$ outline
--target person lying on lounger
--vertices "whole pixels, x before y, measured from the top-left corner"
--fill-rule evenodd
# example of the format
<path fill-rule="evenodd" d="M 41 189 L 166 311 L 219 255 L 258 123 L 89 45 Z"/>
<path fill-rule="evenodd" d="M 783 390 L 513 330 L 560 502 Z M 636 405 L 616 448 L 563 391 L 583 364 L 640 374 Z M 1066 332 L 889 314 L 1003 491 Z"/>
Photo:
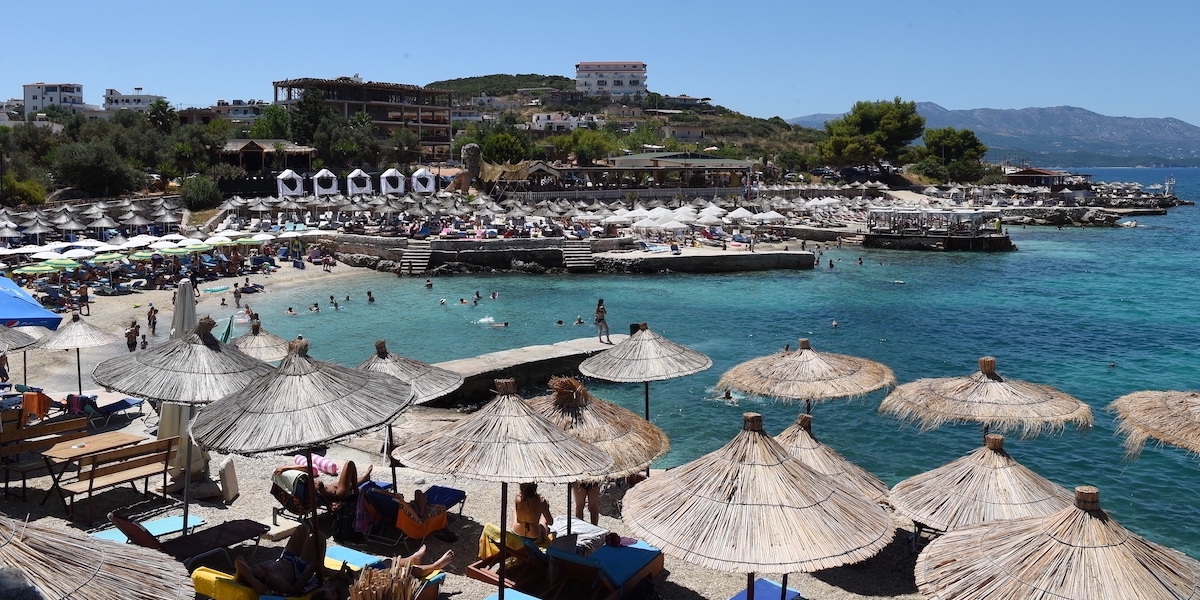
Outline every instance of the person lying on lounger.
<path fill-rule="evenodd" d="M 337 482 L 328 485 L 321 481 L 316 481 L 315 485 L 318 495 L 323 499 L 331 503 L 341 502 L 353 496 L 359 486 L 369 480 L 374 465 L 369 465 L 364 474 L 359 478 L 354 461 L 348 461 L 339 473 Z M 275 468 L 275 474 L 293 470 L 307 471 L 308 467 L 304 465 L 288 465 Z"/>

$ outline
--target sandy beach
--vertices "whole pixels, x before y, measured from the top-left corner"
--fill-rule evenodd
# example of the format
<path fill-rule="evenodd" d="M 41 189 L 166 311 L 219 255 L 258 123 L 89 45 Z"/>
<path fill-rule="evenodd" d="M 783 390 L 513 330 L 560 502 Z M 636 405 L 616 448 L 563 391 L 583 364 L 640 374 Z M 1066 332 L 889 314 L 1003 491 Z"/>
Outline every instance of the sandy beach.
<path fill-rule="evenodd" d="M 458 538 L 453 544 L 428 537 L 428 557 L 437 557 L 450 548 L 456 553 L 441 596 L 471 599 L 486 597 L 494 588 L 464 576 L 465 566 L 476 559 L 477 543 L 484 524 L 499 521 L 500 485 L 423 474 L 401 468 L 396 471 L 398 491 L 408 494 L 414 489 L 440 483 L 468 491 L 462 518 L 452 519 L 450 529 Z M 867 562 L 813 574 L 792 574 L 788 584 L 808 599 L 919 598 L 912 578 L 916 554 L 910 554 L 905 531 L 899 531 L 896 539 L 884 552 Z M 163 515 L 180 515 L 180 495 L 167 504 L 153 497 L 147 499 L 127 488 L 98 493 L 95 504 L 96 522 L 91 525 L 66 522 L 62 505 L 53 499 L 41 506 L 37 502 L 50 483 L 46 476 L 30 480 L 30 502 L 7 498 L 0 505 L 8 516 L 33 519 L 50 526 L 90 531 L 109 527 L 103 515 L 117 508 L 140 519 Z M 241 496 L 228 507 L 219 500 L 193 500 L 191 511 L 213 524 L 238 517 L 270 522 L 272 508 L 279 505 L 269 493 L 271 470 L 281 464 L 292 464 L 292 456 L 234 457 Z M 151 302 L 160 309 L 157 334 L 149 337 L 151 346 L 168 341 L 172 314 L 171 291 L 151 291 L 130 295 L 94 298 L 88 322 L 119 335 L 135 318 L 146 333 L 146 312 Z M 667 556 L 665 573 L 655 580 L 655 588 L 662 599 L 727 599 L 745 587 L 745 575 L 707 570 Z M 74 352 L 29 351 L 28 382 L 45 388 L 57 400 L 76 389 Z M 285 268 L 269 276 L 251 276 L 250 281 L 265 285 L 267 295 L 298 285 L 310 286 L 319 298 L 340 279 L 367 272 L 339 264 L 331 274 L 314 267 L 303 270 Z M 326 456 L 338 461 L 354 460 L 361 471 L 371 464 L 375 480 L 391 482 L 391 468 L 381 451 L 382 433 L 378 432 L 330 446 Z M 415 407 L 398 420 L 396 439 L 407 439 L 441 427 L 464 416 L 455 410 Z M 96 363 L 127 352 L 123 344 L 82 350 L 84 391 L 97 389 L 89 375 Z M 612 496 L 602 496 L 601 527 L 627 535 Z M 218 306 L 223 295 L 233 305 L 229 290 L 219 293 L 202 293 L 196 314 L 226 315 L 232 309 Z M 555 516 L 567 513 L 565 486 L 541 486 Z M 244 550 L 251 561 L 275 558 L 285 540 L 263 542 L 258 551 Z M 359 550 L 387 557 L 407 553 L 404 548 L 371 543 L 353 545 Z M 153 411 L 147 407 L 147 418 L 136 418 L 123 427 L 125 431 L 142 434 L 153 427 Z M 15 352 L 11 362 L 14 381 L 21 381 L 21 359 Z M 213 474 L 226 456 L 214 454 L 211 463 Z M 232 279 L 200 286 L 232 285 Z M 897 527 L 911 528 L 911 524 L 897 519 Z M 242 300 L 253 304 L 256 295 L 248 294 Z"/>

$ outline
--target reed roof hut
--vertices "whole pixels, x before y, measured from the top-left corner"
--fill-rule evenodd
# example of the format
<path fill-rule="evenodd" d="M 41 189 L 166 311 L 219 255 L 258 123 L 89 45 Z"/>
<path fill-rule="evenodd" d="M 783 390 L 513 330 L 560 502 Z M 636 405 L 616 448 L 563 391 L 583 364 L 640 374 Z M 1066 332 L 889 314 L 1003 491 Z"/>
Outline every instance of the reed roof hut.
<path fill-rule="evenodd" d="M 121 341 L 120 337 L 82 320 L 78 313 L 73 313 L 70 321 L 39 340 L 33 347 L 48 350 L 65 350 L 74 349 L 76 353 L 78 393 L 82 396 L 82 378 L 80 349 L 103 346 Z"/>
<path fill-rule="evenodd" d="M 809 413 L 813 402 L 841 398 L 862 396 L 876 390 L 896 384 L 895 374 L 886 365 L 863 358 L 840 354 L 817 352 L 811 346 L 808 339 L 802 337 L 795 352 L 787 348 L 782 351 L 738 364 L 722 375 L 716 387 L 723 390 L 737 390 L 748 394 L 786 400 L 805 401 Z"/>
<path fill-rule="evenodd" d="M 158 551 L 131 544 L 119 544 L 87 536 L 68 530 L 53 529 L 40 524 L 19 521 L 0 514 L 0 563 L 21 570 L 40 595 L 46 599 L 105 600 L 120 598 L 135 600 L 192 600 L 194 593 L 188 573 L 181 564 L 164 558 Z"/>
<path fill-rule="evenodd" d="M 914 577 L 921 593 L 932 600 L 1027 600 L 1051 598 L 1066 600 L 1094 600 L 1100 598 L 1178 599 L 1195 598 L 1200 584 L 1200 563 L 1174 550 L 1150 542 L 1126 530 L 1100 508 L 1097 488 L 1085 485 L 1075 489 L 1075 504 L 1048 516 L 983 523 L 953 531 L 931 542 L 918 557 Z"/>
<path fill-rule="evenodd" d="M 776 436 L 775 440 L 793 456 L 814 471 L 854 489 L 873 502 L 886 503 L 888 496 L 888 488 L 882 481 L 865 469 L 844 458 L 835 450 L 819 441 L 811 431 L 812 418 L 811 414 L 801 413 L 793 424 Z"/>
<path fill-rule="evenodd" d="M 1109 409 L 1117 412 L 1118 432 L 1126 435 L 1125 447 L 1130 455 L 1138 455 L 1148 438 L 1183 448 L 1193 453 L 1200 453 L 1200 391 L 1140 391 L 1122 396 L 1109 405 Z"/>
<path fill-rule="evenodd" d="M 246 333 L 231 340 L 231 345 L 247 355 L 264 362 L 273 362 L 281 360 L 287 355 L 289 341 L 271 333 L 262 328 L 260 321 L 256 320 L 251 323 L 251 330 Z"/>
<path fill-rule="evenodd" d="M 385 341 L 381 340 L 375 342 L 375 354 L 356 367 L 361 370 L 382 373 L 398 378 L 412 386 L 414 395 L 414 404 L 422 404 L 444 396 L 459 388 L 465 380 L 461 374 L 389 352 Z"/>
<path fill-rule="evenodd" d="M 647 323 L 640 323 L 637 331 L 613 347 L 586 359 L 579 366 L 579 372 L 585 376 L 613 382 L 643 382 L 645 391 L 645 418 L 649 421 L 649 382 L 666 380 L 698 373 L 712 367 L 712 361 L 708 356 L 667 339 L 649 329 Z"/>
<path fill-rule="evenodd" d="M 961 377 L 920 379 L 897 387 L 881 403 L 880 410 L 904 420 L 919 422 L 922 429 L 933 429 L 947 422 L 971 422 L 984 424 L 985 435 L 989 430 L 1004 432 L 1020 430 L 1023 436 L 1033 436 L 1048 430 L 1062 430 L 1068 422 L 1083 427 L 1090 427 L 1093 421 L 1090 406 L 1054 387 L 1004 378 L 996 372 L 996 358 L 983 356 L 979 361 L 979 372 Z"/>
<path fill-rule="evenodd" d="M 1003 436 L 989 433 L 986 437 L 986 445 L 969 454 L 937 468 L 902 481 L 893 487 L 889 498 L 897 513 L 936 530 L 950 531 L 985 522 L 1030 517 L 1047 516 L 1072 505 L 1072 497 L 1069 491 L 1022 465 L 1003 449 Z"/>
<path fill-rule="evenodd" d="M 0 348 L 7 350 L 11 350 L 20 349 L 32 345 L 39 339 L 20 330 L 6 326 L 0 326 Z"/>

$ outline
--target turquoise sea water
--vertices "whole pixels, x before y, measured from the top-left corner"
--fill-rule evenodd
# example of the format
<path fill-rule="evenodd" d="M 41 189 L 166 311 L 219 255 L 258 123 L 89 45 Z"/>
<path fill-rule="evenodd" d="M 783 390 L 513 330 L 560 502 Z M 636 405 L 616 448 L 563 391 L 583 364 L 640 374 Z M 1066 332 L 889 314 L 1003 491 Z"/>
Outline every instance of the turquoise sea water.
<path fill-rule="evenodd" d="M 970 374 L 979 356 L 995 355 L 1001 375 L 1056 386 L 1092 405 L 1096 427 L 1030 439 L 1009 438 L 1006 447 L 1020 462 L 1068 488 L 1085 483 L 1100 486 L 1103 506 L 1124 525 L 1153 540 L 1200 557 L 1199 460 L 1178 449 L 1149 446 L 1137 460 L 1127 460 L 1106 405 L 1119 396 L 1140 389 L 1200 389 L 1200 364 L 1197 283 L 1200 278 L 1200 210 L 1182 206 L 1164 217 L 1142 217 L 1138 228 L 1056 230 L 1052 228 L 1012 229 L 1019 252 L 1003 254 L 948 254 L 847 249 L 826 251 L 822 263 L 834 259 L 835 269 L 718 275 L 603 276 L 459 276 L 437 279 L 431 291 L 418 280 L 371 273 L 325 286 L 247 297 L 273 334 L 311 338 L 313 356 L 354 366 L 369 356 L 375 339 L 386 339 L 394 352 L 431 363 L 526 345 L 548 343 L 595 333 L 589 319 L 597 298 L 605 298 L 614 332 L 625 332 L 624 324 L 646 320 L 660 334 L 710 355 L 714 368 L 690 377 L 651 384 L 653 420 L 671 436 L 672 450 L 656 466 L 675 466 L 721 446 L 738 431 L 744 410 L 762 411 L 768 431 L 778 434 L 804 407 L 746 400 L 734 407 L 715 398 L 711 388 L 726 369 L 808 336 L 817 350 L 870 357 L 892 367 L 900 381 Z M 821 403 L 814 410 L 817 437 L 891 484 L 969 453 L 982 444 L 979 426 L 947 426 L 925 433 L 876 412 L 882 391 L 860 400 Z M 1193 169 L 1087 169 L 1097 180 L 1157 183 L 1176 176 L 1180 198 L 1200 200 L 1200 172 Z M 641 412 L 642 386 L 594 382 L 589 384 L 594 394 Z M 328 295 L 353 297 L 338 313 L 328 310 Z M 456 304 L 478 290 L 484 297 L 477 308 Z M 379 298 L 374 306 L 364 302 L 368 288 Z M 479 321 L 489 319 L 511 325 L 497 329 Z M 303 313 L 299 317 L 282 316 L 288 305 Z M 323 306 L 319 315 L 306 312 L 314 301 Z M 581 314 L 589 325 L 570 325 Z"/>

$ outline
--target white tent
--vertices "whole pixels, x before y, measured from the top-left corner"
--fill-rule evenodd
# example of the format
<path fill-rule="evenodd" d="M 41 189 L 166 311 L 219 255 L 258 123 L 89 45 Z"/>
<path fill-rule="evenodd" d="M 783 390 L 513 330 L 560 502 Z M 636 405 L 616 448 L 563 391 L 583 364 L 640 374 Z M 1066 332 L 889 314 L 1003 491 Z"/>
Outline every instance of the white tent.
<path fill-rule="evenodd" d="M 290 169 L 286 169 L 277 176 L 277 183 L 278 197 L 293 196 L 303 196 L 305 193 L 303 185 L 303 178 Z"/>
<path fill-rule="evenodd" d="M 743 207 L 739 207 L 726 215 L 729 219 L 736 220 L 747 219 L 753 216 L 753 213 Z"/>
<path fill-rule="evenodd" d="M 370 176 L 361 169 L 356 169 L 348 175 L 346 179 L 348 194 L 351 195 L 373 194 L 373 188 Z"/>
<path fill-rule="evenodd" d="M 432 173 L 425 168 L 421 168 L 412 175 L 412 190 L 417 193 L 434 193 L 436 189 L 435 179 Z"/>
<path fill-rule="evenodd" d="M 394 168 L 390 168 L 383 172 L 380 178 L 381 192 L 384 194 L 403 194 L 406 188 L 405 184 L 406 178 L 400 171 Z"/>
<path fill-rule="evenodd" d="M 313 176 L 313 183 L 314 195 L 318 197 L 337 194 L 339 192 L 338 187 L 338 178 L 334 173 L 327 169 L 323 168 Z"/>

